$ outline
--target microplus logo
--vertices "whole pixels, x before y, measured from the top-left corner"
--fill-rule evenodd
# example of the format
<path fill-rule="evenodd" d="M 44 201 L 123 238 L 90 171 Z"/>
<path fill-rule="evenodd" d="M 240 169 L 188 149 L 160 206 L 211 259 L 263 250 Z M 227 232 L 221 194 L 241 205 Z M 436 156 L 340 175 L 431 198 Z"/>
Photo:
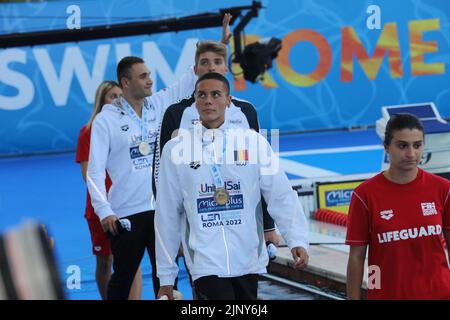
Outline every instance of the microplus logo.
<path fill-rule="evenodd" d="M 436 207 L 434 202 L 427 202 L 425 203 L 421 203 L 422 212 L 424 216 L 436 215 L 437 213 Z"/>
<path fill-rule="evenodd" d="M 205 198 L 201 199 L 197 199 L 197 210 L 199 214 L 216 212 L 220 211 L 239 210 L 244 209 L 244 205 L 243 196 L 240 194 L 236 195 L 231 195 L 227 204 L 223 205 L 218 205 L 215 201 L 214 197 Z"/>
<path fill-rule="evenodd" d="M 336 206 L 349 205 L 350 203 L 352 193 L 353 189 L 343 189 L 339 190 L 325 191 L 326 206 Z"/>

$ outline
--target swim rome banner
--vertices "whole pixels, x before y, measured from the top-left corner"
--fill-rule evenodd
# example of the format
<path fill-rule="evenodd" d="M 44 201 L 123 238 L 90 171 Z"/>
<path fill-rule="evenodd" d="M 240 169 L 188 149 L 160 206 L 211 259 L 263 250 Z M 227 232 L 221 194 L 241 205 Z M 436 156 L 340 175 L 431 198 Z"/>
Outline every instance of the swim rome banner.
<path fill-rule="evenodd" d="M 282 132 L 374 125 L 381 116 L 381 106 L 433 101 L 443 117 L 450 117 L 450 0 L 380 0 L 376 1 L 356 0 L 263 0 L 259 16 L 252 19 L 245 29 L 245 44 L 269 37 L 282 39 L 282 49 L 261 83 L 253 84 L 243 80 L 240 67 L 233 63 L 232 70 L 235 76 L 229 75 L 234 95 L 252 102 L 257 108 L 262 129 L 278 128 Z M 0 155 L 4 155 L 75 150 L 79 129 L 88 119 L 91 112 L 96 88 L 101 81 L 116 78 L 115 69 L 118 61 L 125 55 L 136 55 L 144 58 L 152 73 L 154 89 L 161 89 L 171 84 L 193 63 L 196 44 L 199 39 L 221 39 L 221 27 L 205 29 L 79 42 L 0 49 Z M 187 16 L 235 6 L 251 5 L 251 0 L 211 1 L 114 0 L 85 1 L 57 1 L 0 5 L 0 34 L 62 29 L 75 27 L 86 28 L 90 26 Z M 233 53 L 232 41 L 229 47 Z"/>

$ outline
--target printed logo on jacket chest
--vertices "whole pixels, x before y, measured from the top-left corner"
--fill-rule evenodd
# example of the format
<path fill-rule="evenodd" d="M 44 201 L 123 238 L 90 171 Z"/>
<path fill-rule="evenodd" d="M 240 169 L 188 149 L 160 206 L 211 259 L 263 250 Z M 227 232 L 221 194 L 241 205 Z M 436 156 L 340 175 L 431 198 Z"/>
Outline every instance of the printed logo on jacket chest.
<path fill-rule="evenodd" d="M 387 210 L 384 210 L 379 213 L 381 218 L 386 220 L 390 220 L 394 215 L 393 210 L 391 209 Z"/>
<path fill-rule="evenodd" d="M 190 167 L 191 168 L 195 170 L 199 168 L 201 164 L 200 165 L 200 161 L 193 161 L 189 163 Z"/>
<path fill-rule="evenodd" d="M 235 181 L 230 180 L 226 180 L 223 187 L 232 195 L 233 194 L 240 194 L 241 192 L 241 183 L 239 180 Z M 198 194 L 203 197 L 206 196 L 212 196 L 216 190 L 216 186 L 214 184 L 208 183 L 201 183 L 200 186 Z"/>
<path fill-rule="evenodd" d="M 420 204 L 422 205 L 421 206 L 422 212 L 424 216 L 436 215 L 437 214 L 436 205 L 435 207 L 435 202 L 424 202 Z"/>
<path fill-rule="evenodd" d="M 242 124 L 242 120 L 238 119 L 230 119 L 229 122 L 230 123 L 228 124 L 237 125 L 241 126 Z"/>
<path fill-rule="evenodd" d="M 249 157 L 248 156 L 248 150 L 244 149 L 245 150 L 235 150 L 234 153 L 234 161 L 237 166 L 246 166 L 248 162 Z"/>
<path fill-rule="evenodd" d="M 200 184 L 198 192 L 199 198 L 196 199 L 197 211 L 202 228 L 208 228 L 222 226 L 233 226 L 242 224 L 242 211 L 244 208 L 244 200 L 241 189 L 241 182 L 239 181 L 225 180 L 222 187 L 229 193 L 229 199 L 227 203 L 223 205 L 219 205 L 215 200 L 214 195 L 216 191 L 216 185 L 209 183 L 204 183 Z"/>
<path fill-rule="evenodd" d="M 138 134 L 132 134 L 128 136 L 129 153 L 132 167 L 132 170 L 135 171 L 143 169 L 147 169 L 151 167 L 153 162 L 153 153 L 154 155 L 156 137 L 157 133 L 153 130 L 149 130 L 148 135 L 146 142 L 148 143 L 148 154 L 142 154 L 139 147 L 142 141 L 142 135 Z"/>

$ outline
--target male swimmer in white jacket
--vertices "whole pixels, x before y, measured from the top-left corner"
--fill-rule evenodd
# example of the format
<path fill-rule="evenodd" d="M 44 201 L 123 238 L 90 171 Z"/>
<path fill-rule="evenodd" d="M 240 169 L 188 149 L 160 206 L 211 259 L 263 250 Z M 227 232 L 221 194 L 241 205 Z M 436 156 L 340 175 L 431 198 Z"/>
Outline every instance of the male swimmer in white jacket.
<path fill-rule="evenodd" d="M 195 100 L 201 122 L 193 128 L 179 132 L 178 136 L 167 143 L 162 153 L 155 216 L 156 254 L 158 275 L 161 286 L 157 297 L 166 296 L 173 300 L 173 284 L 179 270 L 175 260 L 181 240 L 183 246 L 184 256 L 193 278 L 198 297 L 207 300 L 226 300 L 257 299 L 257 275 L 267 272 L 268 255 L 265 246 L 262 222 L 261 193 L 268 204 L 268 211 L 275 221 L 292 254 L 295 268 L 304 268 L 308 262 L 308 231 L 306 219 L 296 193 L 292 188 L 284 172 L 279 168 L 278 160 L 266 139 L 255 131 L 234 128 L 225 121 L 225 109 L 231 102 L 229 83 L 225 77 L 217 73 L 207 73 L 196 81 Z"/>

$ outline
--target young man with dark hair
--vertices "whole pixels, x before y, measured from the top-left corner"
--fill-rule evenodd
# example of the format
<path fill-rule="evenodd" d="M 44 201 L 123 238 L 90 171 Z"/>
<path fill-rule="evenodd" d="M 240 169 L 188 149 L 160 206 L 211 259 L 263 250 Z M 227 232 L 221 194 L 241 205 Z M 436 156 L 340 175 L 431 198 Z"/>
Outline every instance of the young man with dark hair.
<path fill-rule="evenodd" d="M 154 248 L 154 198 L 152 194 L 152 178 L 155 144 L 163 114 L 167 107 L 191 95 L 197 76 L 192 69 L 187 72 L 173 85 L 152 95 L 152 82 L 149 71 L 142 58 L 130 56 L 122 59 L 117 66 L 117 76 L 124 95 L 110 105 L 106 105 L 93 122 L 87 180 L 94 208 L 101 221 L 104 231 L 112 236 L 111 244 L 114 260 L 113 264 L 114 272 L 109 283 L 108 299 L 126 299 L 134 275 L 146 249 L 149 253 L 152 269 L 153 289 L 156 297 L 159 287 L 159 281 L 156 275 L 156 266 Z M 228 13 L 224 15 L 222 41 L 228 41 L 231 36 L 228 24 L 231 17 Z M 107 194 L 104 187 L 105 169 L 108 171 L 113 183 L 111 190 Z"/>
<path fill-rule="evenodd" d="M 173 300 L 173 284 L 179 270 L 175 260 L 181 240 L 185 258 L 192 275 L 197 296 L 205 300 L 255 300 L 257 296 L 257 286 L 258 274 L 265 273 L 268 260 L 262 228 L 261 193 L 268 204 L 268 211 L 275 220 L 292 253 L 295 268 L 304 268 L 308 262 L 308 231 L 306 219 L 296 193 L 292 188 L 285 174 L 279 167 L 278 161 L 266 139 L 252 129 L 245 129 L 226 120 L 225 110 L 231 105 L 228 80 L 220 73 L 206 73 L 198 79 L 195 89 L 195 104 L 200 116 L 200 122 L 188 129 L 180 129 L 180 134 L 165 145 L 161 159 L 155 217 L 156 251 L 159 278 L 161 285 L 158 297 L 165 296 Z M 192 166 L 193 161 L 198 165 Z"/>
<path fill-rule="evenodd" d="M 117 67 L 117 78 L 120 84 L 120 79 L 125 78 L 131 79 L 132 75 L 132 68 L 134 64 L 145 64 L 145 62 L 142 58 L 133 56 L 127 56 L 120 60 L 120 61 Z"/>
<path fill-rule="evenodd" d="M 194 97 L 193 95 L 188 98 L 183 100 L 178 103 L 171 106 L 165 112 L 161 125 L 160 134 L 158 139 L 154 161 L 155 161 L 153 175 L 153 191 L 155 196 L 157 191 L 157 182 L 159 170 L 159 158 L 166 143 L 176 135 L 178 129 L 191 127 L 199 120 L 199 115 L 197 110 L 194 105 Z M 223 75 L 228 74 L 227 57 L 227 47 L 223 42 L 209 41 L 203 41 L 198 43 L 195 56 L 194 72 L 199 77 L 209 72 L 216 72 Z M 244 129 L 252 129 L 259 132 L 259 123 L 257 113 L 255 108 L 250 102 L 232 97 L 231 104 L 226 110 L 226 120 L 234 123 Z M 267 212 L 265 201 L 262 202 L 263 210 L 265 237 L 266 241 L 275 243 L 278 246 L 280 239 L 276 232 L 274 222 Z"/>
<path fill-rule="evenodd" d="M 152 94 L 152 82 L 149 70 L 141 58 L 129 56 L 122 59 L 117 66 L 118 81 L 123 91 L 123 96 L 104 106 L 102 110 L 96 117 L 92 125 L 90 152 L 87 175 L 87 184 L 95 212 L 99 216 L 104 231 L 110 235 L 113 258 L 113 273 L 109 282 L 107 295 L 107 299 L 127 299 L 132 282 L 145 251 L 148 251 L 153 271 L 152 277 L 155 296 L 159 288 L 159 283 L 156 273 L 153 224 L 154 214 L 154 201 L 152 194 L 151 179 L 154 147 L 162 115 L 168 106 L 190 95 L 197 77 L 191 70 L 182 76 L 178 82 L 162 91 Z M 112 179 L 112 186 L 108 193 L 105 189 L 105 169 Z"/>

